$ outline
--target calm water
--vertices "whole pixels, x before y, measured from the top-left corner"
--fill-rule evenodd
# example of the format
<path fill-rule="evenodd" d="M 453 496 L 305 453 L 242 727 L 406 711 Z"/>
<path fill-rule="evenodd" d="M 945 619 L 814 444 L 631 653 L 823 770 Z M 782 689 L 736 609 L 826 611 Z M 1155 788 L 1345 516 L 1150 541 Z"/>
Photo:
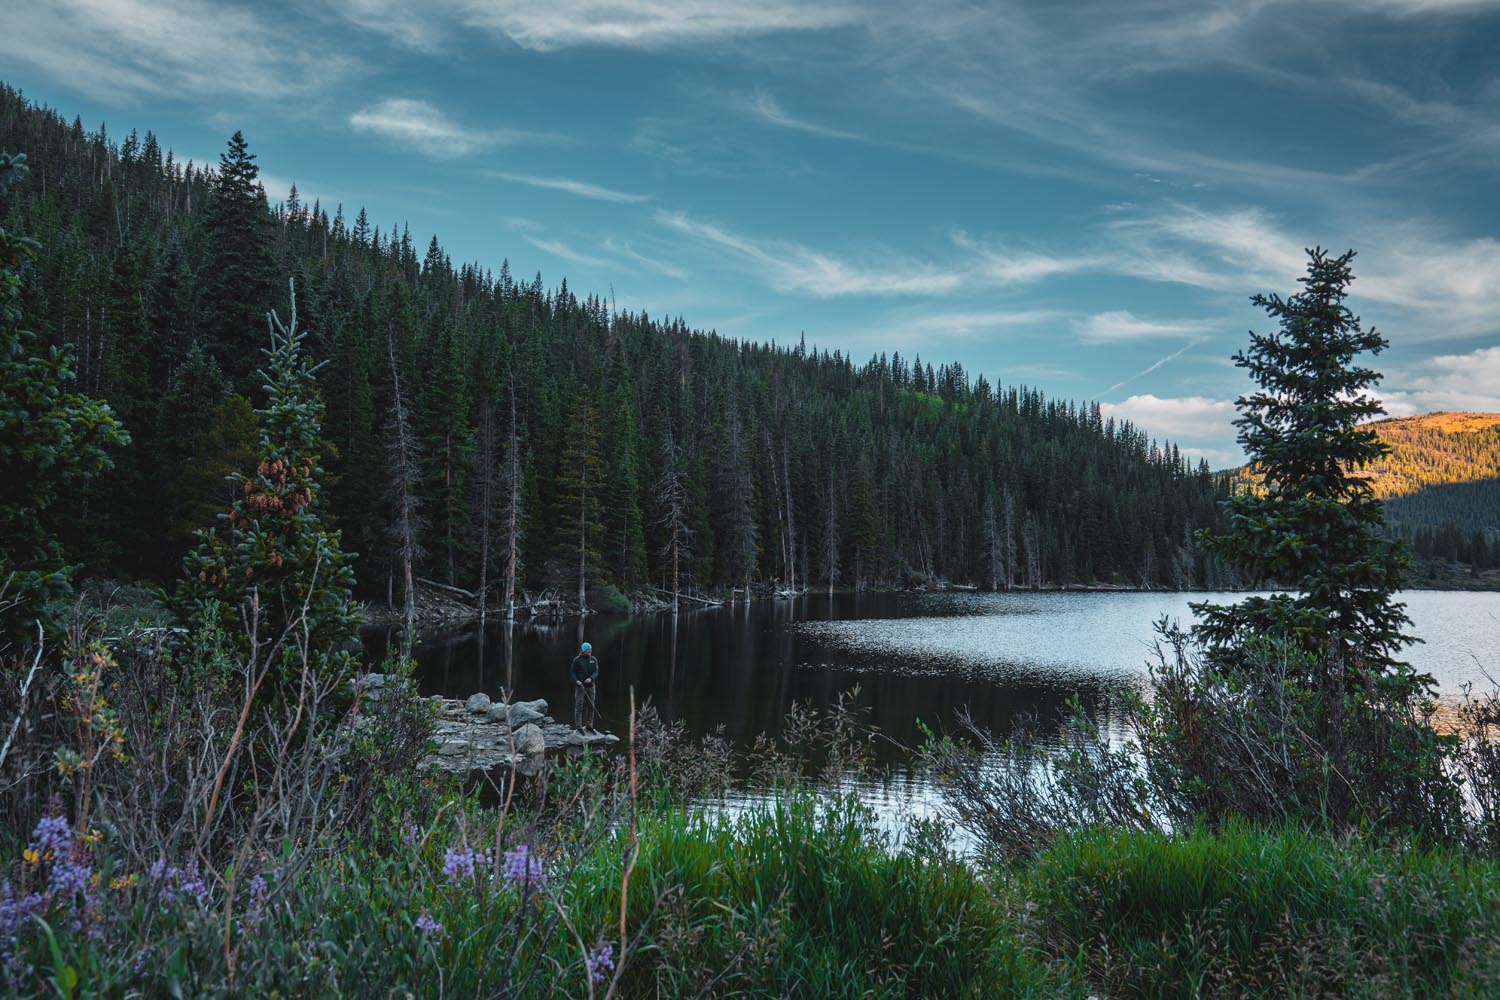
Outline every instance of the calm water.
<path fill-rule="evenodd" d="M 1074 693 L 1107 722 L 1122 690 L 1144 679 L 1154 620 L 1165 615 L 1189 622 L 1188 600 L 1234 600 L 1244 595 L 1146 593 L 916 594 L 812 596 L 729 607 L 641 617 L 598 616 L 557 626 L 494 625 L 422 643 L 415 649 L 423 693 L 456 696 L 510 689 L 520 698 L 546 698 L 560 719 L 572 712 L 567 665 L 582 638 L 592 642 L 602 667 L 598 704 L 608 729 L 623 730 L 629 689 L 699 734 L 723 726 L 727 736 L 743 747 L 761 732 L 775 733 L 794 700 L 824 706 L 855 685 L 874 725 L 899 741 L 916 741 L 918 719 L 937 728 L 949 727 L 962 705 L 990 730 L 1003 733 L 1022 712 L 1054 718 Z M 1436 676 L 1443 692 L 1457 692 L 1466 681 L 1486 686 L 1485 667 L 1500 677 L 1500 593 L 1412 592 L 1404 595 L 1416 634 L 1427 641 L 1410 650 L 1411 662 Z M 372 658 L 382 653 L 385 638 L 366 637 Z M 898 765 L 902 754 L 886 747 L 886 761 Z"/>

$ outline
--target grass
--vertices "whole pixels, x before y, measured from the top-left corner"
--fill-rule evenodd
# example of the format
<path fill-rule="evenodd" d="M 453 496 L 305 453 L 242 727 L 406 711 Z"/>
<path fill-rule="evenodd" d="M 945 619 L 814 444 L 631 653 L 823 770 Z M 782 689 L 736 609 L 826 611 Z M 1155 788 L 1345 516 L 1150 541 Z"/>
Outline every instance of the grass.
<path fill-rule="evenodd" d="M 616 996 L 871 997 L 1491 997 L 1500 994 L 1500 866 L 1442 851 L 1395 851 L 1358 839 L 1240 826 L 1168 836 L 1097 829 L 1064 836 L 1032 860 L 984 871 L 948 853 L 938 829 L 917 825 L 899 839 L 883 832 L 862 805 L 808 791 L 796 791 L 739 816 L 684 811 L 664 800 L 643 808 L 627 909 L 629 947 Z M 210 898 L 159 901 L 159 886 L 106 863 L 107 845 L 97 847 L 93 917 L 60 904 L 17 929 L 15 996 L 231 995 L 225 942 L 234 942 L 235 996 L 591 996 L 603 996 L 610 981 L 591 982 L 584 954 L 610 942 L 619 955 L 619 901 L 626 826 L 584 843 L 554 843 L 546 888 L 523 892 L 501 880 L 444 873 L 449 849 L 493 844 L 498 814 L 458 799 L 427 824 L 410 828 L 407 798 L 366 837 L 325 856 L 277 889 L 257 916 L 242 903 L 227 925 L 223 884 L 210 880 Z M 503 834 L 508 847 L 539 830 L 510 816 Z M 442 929 L 423 934 L 424 916 Z"/>
<path fill-rule="evenodd" d="M 1297 830 L 1266 831 L 1236 825 L 1218 832 L 1195 831 L 1175 838 L 1100 829 L 1064 838 L 1016 874 L 1017 886 L 1035 906 L 1037 933 L 1054 955 L 1067 956 L 1111 997 L 1493 997 L 1500 989 L 1500 867 L 1444 851 L 1393 851 L 1357 839 L 1342 841 Z"/>

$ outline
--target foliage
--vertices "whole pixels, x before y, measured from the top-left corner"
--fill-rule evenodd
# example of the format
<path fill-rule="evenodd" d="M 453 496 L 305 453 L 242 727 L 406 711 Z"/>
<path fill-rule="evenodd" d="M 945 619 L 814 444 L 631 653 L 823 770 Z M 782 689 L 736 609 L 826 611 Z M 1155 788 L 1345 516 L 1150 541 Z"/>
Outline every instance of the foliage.
<path fill-rule="evenodd" d="M 198 401 L 168 391 L 201 362 L 188 357 L 194 342 L 225 372 L 223 390 L 265 405 L 248 371 L 270 287 L 247 277 L 238 296 L 219 262 L 259 275 L 269 254 L 275 274 L 296 276 L 313 355 L 332 362 L 319 379 L 327 402 L 326 515 L 362 555 L 357 568 L 363 594 L 383 597 L 402 548 L 418 551 L 414 574 L 474 591 L 480 576 L 477 414 L 511 414 L 510 387 L 516 392 L 522 534 L 517 590 L 577 592 L 580 463 L 596 459 L 586 584 L 608 582 L 628 592 L 667 578 L 669 524 L 662 523 L 654 488 L 662 478 L 666 427 L 685 457 L 680 477 L 695 545 L 682 565 L 683 587 L 700 592 L 759 583 L 818 585 L 836 567 L 839 585 L 853 588 L 992 579 L 984 515 L 991 495 L 1013 497 L 1014 574 L 1001 587 L 1095 581 L 1213 587 L 1235 582 L 1189 536 L 1215 521 L 1220 485 L 1206 467 L 1089 406 L 898 354 L 859 359 L 797 343 L 742 343 L 665 318 L 612 310 L 603 299 L 472 263 L 453 264 L 435 241 L 419 252 L 405 228 L 353 224 L 331 207 L 297 200 L 264 207 L 238 141 L 213 170 L 174 161 L 150 134 L 116 143 L 0 87 L 0 133 L 43 159 L 46 183 L 29 185 L 0 221 L 41 234 L 54 250 L 29 280 L 27 309 L 45 343 L 76 348 L 82 383 L 128 410 L 143 436 L 95 493 L 68 498 L 65 542 L 72 557 L 107 575 L 167 579 L 185 551 L 182 504 L 160 501 L 159 462 L 200 455 L 233 465 L 233 434 L 218 444 L 196 440 L 222 396 Z M 410 435 L 423 447 L 409 474 L 424 519 L 411 543 L 387 534 L 397 465 L 383 462 L 394 389 L 387 343 L 398 357 Z M 227 502 L 191 483 L 194 502 Z"/>
<path fill-rule="evenodd" d="M 60 346 L 46 347 L 37 335 L 23 325 L 23 280 L 40 244 L 0 227 L 0 524 L 5 525 L 0 554 L 0 648 L 42 613 L 42 602 L 66 593 L 68 571 L 55 530 L 56 505 L 67 489 L 110 468 L 110 449 L 129 444 L 129 435 L 105 402 L 67 390 L 74 377 L 71 351 Z M 11 186 L 26 175 L 26 156 L 0 153 L 0 207 Z"/>
<path fill-rule="evenodd" d="M 196 622 L 211 622 L 227 634 L 240 634 L 246 621 L 252 622 L 250 659 L 259 659 L 262 648 L 280 648 L 284 683 L 297 661 L 311 655 L 319 669 L 346 670 L 351 656 L 345 649 L 357 636 L 358 617 L 351 603 L 352 570 L 345 564 L 338 533 L 325 529 L 319 511 L 319 431 L 324 408 L 315 381 L 316 369 L 304 346 L 306 334 L 297 328 L 295 291 L 288 324 L 272 313 L 266 366 L 261 373 L 268 404 L 259 414 L 259 465 L 252 474 L 234 474 L 239 494 L 225 516 L 223 534 L 211 529 L 199 533 L 199 547 L 185 559 L 181 599 Z M 301 627 L 301 634 L 291 635 L 293 622 Z"/>
<path fill-rule="evenodd" d="M 1324 692 L 1356 691 L 1384 681 L 1420 685 L 1424 680 L 1400 669 L 1395 653 L 1410 640 L 1401 631 L 1410 622 L 1394 598 L 1408 563 L 1402 546 L 1385 536 L 1382 509 L 1367 479 L 1358 472 L 1389 451 L 1366 422 L 1384 410 L 1366 391 L 1379 382 L 1380 374 L 1357 363 L 1362 353 L 1380 354 L 1387 342 L 1373 329 L 1367 331 L 1345 303 L 1352 274 L 1353 250 L 1334 258 L 1320 248 L 1311 251 L 1302 290 L 1289 298 L 1260 294 L 1251 299 L 1279 323 L 1276 332 L 1251 335 L 1251 347 L 1234 357 L 1261 388 L 1239 399 L 1239 440 L 1261 480 L 1261 489 L 1240 491 L 1229 502 L 1229 527 L 1225 533 L 1203 532 L 1201 541 L 1256 580 L 1293 587 L 1298 593 L 1249 598 L 1234 606 L 1192 605 L 1203 621 L 1194 629 L 1213 657 L 1229 666 L 1263 636 L 1290 642 L 1309 654 L 1307 683 Z"/>
<path fill-rule="evenodd" d="M 1443 851 L 1394 850 L 1359 839 L 1338 840 L 1290 828 L 1268 829 L 1238 823 L 1213 833 L 1194 828 L 1172 835 L 1100 827 L 1063 837 L 1016 875 L 1037 934 L 1055 956 L 1080 961 L 1089 980 L 1109 997 L 1483 997 L 1500 990 L 1500 868 Z"/>

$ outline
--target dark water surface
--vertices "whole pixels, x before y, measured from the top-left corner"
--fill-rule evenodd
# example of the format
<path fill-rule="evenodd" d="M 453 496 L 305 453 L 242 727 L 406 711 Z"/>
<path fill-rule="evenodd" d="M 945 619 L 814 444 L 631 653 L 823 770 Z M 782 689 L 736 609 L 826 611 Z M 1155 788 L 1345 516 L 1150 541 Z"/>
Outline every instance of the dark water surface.
<path fill-rule="evenodd" d="M 1074 694 L 1107 723 L 1123 689 L 1143 682 L 1154 620 L 1165 615 L 1189 622 L 1189 600 L 1237 600 L 1245 595 L 1153 593 L 949 593 L 811 596 L 750 604 L 636 617 L 602 616 L 555 625 L 499 624 L 423 641 L 415 649 L 422 693 L 462 697 L 479 690 L 495 696 L 508 688 L 520 699 L 546 698 L 558 719 L 570 716 L 572 692 L 567 666 L 582 639 L 590 640 L 601 663 L 599 706 L 606 728 L 623 731 L 631 685 L 639 703 L 649 698 L 667 719 L 681 719 L 691 732 L 723 731 L 742 748 L 761 733 L 776 733 L 794 701 L 826 706 L 856 685 L 871 722 L 897 741 L 919 740 L 918 719 L 936 728 L 952 727 L 955 711 L 966 705 L 980 724 L 1002 734 L 1022 712 L 1055 719 Z M 1404 594 L 1417 636 L 1427 640 L 1408 653 L 1413 664 L 1435 675 L 1443 692 L 1457 692 L 1469 680 L 1484 686 L 1484 668 L 1500 676 L 1500 594 L 1422 591 Z M 370 658 L 383 656 L 387 638 L 378 633 L 365 636 Z M 900 750 L 887 746 L 881 756 L 898 765 Z"/>

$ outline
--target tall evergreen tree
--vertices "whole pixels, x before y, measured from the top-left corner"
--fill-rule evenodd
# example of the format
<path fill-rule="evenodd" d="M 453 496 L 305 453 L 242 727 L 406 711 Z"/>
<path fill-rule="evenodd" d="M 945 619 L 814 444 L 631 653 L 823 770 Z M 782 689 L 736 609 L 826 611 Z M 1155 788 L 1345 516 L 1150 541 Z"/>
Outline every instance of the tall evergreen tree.
<path fill-rule="evenodd" d="M 1386 536 L 1381 505 L 1360 471 L 1389 450 L 1366 423 L 1384 410 L 1369 392 L 1381 375 L 1358 362 L 1362 354 L 1379 354 L 1388 342 L 1374 329 L 1367 330 L 1345 304 L 1352 278 L 1353 250 L 1335 257 L 1320 248 L 1311 250 L 1301 291 L 1291 296 L 1257 295 L 1251 300 L 1279 324 L 1275 332 L 1251 335 L 1251 346 L 1234 357 L 1261 388 L 1237 400 L 1239 439 L 1263 487 L 1237 493 L 1229 503 L 1228 531 L 1202 533 L 1203 543 L 1245 571 L 1252 580 L 1295 588 L 1296 593 L 1252 598 L 1233 606 L 1194 605 L 1203 620 L 1196 631 L 1218 661 L 1235 664 L 1258 637 L 1279 637 L 1305 650 L 1326 676 L 1315 679 L 1320 689 L 1362 688 L 1399 667 L 1394 655 L 1407 643 L 1404 607 L 1393 599 L 1409 563 L 1402 544 Z"/>
<path fill-rule="evenodd" d="M 206 343 L 238 392 L 252 390 L 255 367 L 257 331 L 270 303 L 276 268 L 272 254 L 267 203 L 257 179 L 259 169 L 240 130 L 235 132 L 221 156 L 206 219 L 207 255 L 204 266 L 205 283 L 201 305 Z"/>
<path fill-rule="evenodd" d="M 186 558 L 182 598 L 196 619 L 216 625 L 229 637 L 246 637 L 245 621 L 256 620 L 256 648 L 246 650 L 258 659 L 263 649 L 282 641 L 279 664 L 282 682 L 294 682 L 305 654 L 314 671 L 340 671 L 350 664 L 348 648 L 357 637 L 359 618 L 352 601 L 353 574 L 341 549 L 340 535 L 323 525 L 320 507 L 319 435 L 323 409 L 315 378 L 317 369 L 304 348 L 305 334 L 297 328 L 294 288 L 288 322 L 271 313 L 270 342 L 261 376 L 268 404 L 260 410 L 259 465 L 253 473 L 235 475 L 240 494 L 222 521 L 222 528 L 201 531 L 198 547 Z"/>

